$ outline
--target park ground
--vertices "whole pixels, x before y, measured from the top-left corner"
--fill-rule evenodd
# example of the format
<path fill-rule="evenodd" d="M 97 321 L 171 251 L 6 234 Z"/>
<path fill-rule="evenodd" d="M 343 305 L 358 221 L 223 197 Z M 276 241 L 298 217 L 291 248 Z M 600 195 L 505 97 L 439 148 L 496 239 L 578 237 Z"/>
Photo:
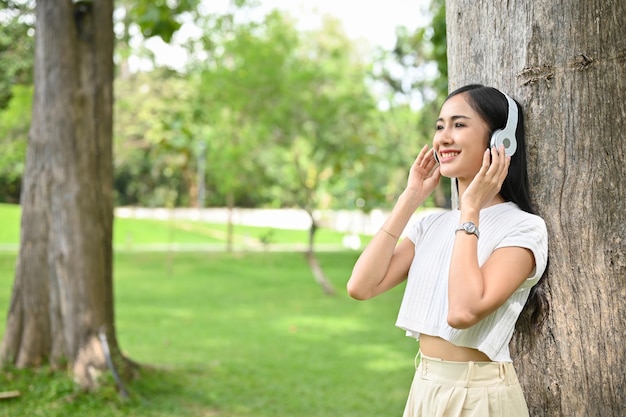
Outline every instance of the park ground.
<path fill-rule="evenodd" d="M 120 396 L 110 375 L 103 376 L 103 388 L 97 393 L 81 393 L 66 372 L 53 372 L 46 367 L 36 370 L 3 369 L 0 375 L 0 391 L 18 390 L 21 396 L 0 402 L 0 416 L 64 416 L 99 417 L 128 416 L 157 417 L 181 416 L 198 417 L 356 417 L 400 415 L 408 392 L 417 343 L 394 326 L 402 288 L 397 288 L 373 300 L 361 302 L 350 299 L 343 288 L 359 251 L 346 249 L 326 250 L 318 254 L 323 268 L 337 290 L 337 296 L 326 296 L 314 281 L 302 252 L 298 250 L 208 251 L 199 249 L 171 250 L 175 244 L 196 244 L 200 241 L 223 245 L 224 225 L 184 220 L 124 219 L 116 222 L 114 277 L 117 334 L 124 354 L 141 364 L 140 377 L 125 384 L 130 396 L 126 400 Z M 235 228 L 237 242 L 259 239 L 269 233 L 276 244 L 296 247 L 306 239 L 306 232 L 241 226 Z M 0 335 L 4 332 L 16 257 L 15 251 L 6 250 L 0 254 Z M 319 236 L 321 244 L 340 248 L 344 233 L 323 229 Z M 0 245 L 15 244 L 15 225 L 8 225 L 0 230 Z M 136 245 L 161 245 L 160 251 L 126 247 L 129 233 Z M 12 207 L 0 206 L 4 222 L 19 219 Z"/>

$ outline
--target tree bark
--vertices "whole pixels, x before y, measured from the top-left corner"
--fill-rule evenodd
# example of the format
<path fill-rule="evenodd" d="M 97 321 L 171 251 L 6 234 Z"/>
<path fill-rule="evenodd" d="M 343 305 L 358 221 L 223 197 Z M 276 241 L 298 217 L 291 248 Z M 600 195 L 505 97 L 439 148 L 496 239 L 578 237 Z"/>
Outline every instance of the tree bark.
<path fill-rule="evenodd" d="M 0 361 L 21 367 L 40 366 L 47 360 L 55 368 L 68 363 L 83 388 L 94 388 L 98 371 L 107 367 L 97 333 L 104 328 L 114 358 L 120 358 L 114 325 L 112 267 L 112 228 L 113 218 L 112 173 L 113 36 L 112 21 L 112 0 L 75 3 L 64 0 L 36 2 L 35 95 L 21 200 L 22 210 L 20 249 L 6 331 L 0 347 Z"/>
<path fill-rule="evenodd" d="M 308 247 L 305 255 L 310 268 L 316 282 L 321 287 L 325 294 L 330 295 L 336 295 L 336 290 L 325 274 L 318 260 L 314 250 L 315 234 L 318 228 L 318 226 L 312 210 L 306 210 L 311 219 L 311 224 L 308 235 Z"/>
<path fill-rule="evenodd" d="M 514 0 L 505 2 L 449 0 L 447 6 L 449 77 L 451 90 L 467 83 L 478 82 L 503 89 L 519 100 L 525 111 L 531 193 L 535 204 L 548 226 L 550 241 L 550 266 L 547 278 L 551 306 L 549 318 L 543 329 L 537 329 L 537 343 L 530 349 L 514 344 L 513 353 L 532 416 L 565 416 L 616 417 L 626 415 L 626 333 L 623 327 L 626 317 L 626 192 L 623 181 L 626 176 L 626 48 L 626 2 L 591 0 L 572 2 L 555 2 L 551 0 Z"/>

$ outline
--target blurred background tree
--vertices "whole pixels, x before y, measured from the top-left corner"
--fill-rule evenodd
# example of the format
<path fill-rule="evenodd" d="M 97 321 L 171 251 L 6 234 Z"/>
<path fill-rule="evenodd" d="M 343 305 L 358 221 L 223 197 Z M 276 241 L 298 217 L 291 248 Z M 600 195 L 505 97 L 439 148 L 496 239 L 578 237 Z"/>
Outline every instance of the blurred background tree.
<path fill-rule="evenodd" d="M 91 388 L 95 382 L 89 369 L 107 366 L 94 345 L 100 332 L 106 333 L 114 361 L 123 371 L 132 368 L 117 346 L 112 293 L 112 221 L 114 205 L 178 207 L 191 206 L 302 207 L 312 218 L 307 256 L 319 283 L 330 293 L 334 291 L 326 281 L 313 252 L 318 209 L 387 207 L 404 185 L 408 169 L 419 148 L 432 137 L 423 121 L 432 124 L 427 104 L 441 97 L 443 73 L 429 73 L 430 62 L 441 58 L 442 32 L 419 28 L 415 34 L 399 28 L 396 48 L 377 62 L 359 52 L 337 20 L 327 19 L 321 30 L 299 31 L 294 21 L 278 10 L 253 20 L 254 2 L 234 1 L 224 14 L 204 14 L 197 0 L 162 2 L 131 0 L 88 2 L 34 2 L 26 0 L 0 0 L 0 202 L 22 202 L 21 244 L 7 327 L 0 349 L 0 360 L 20 366 L 37 366 L 47 361 L 54 367 L 69 362 L 82 387 Z M 178 70 L 163 67 L 145 44 L 150 37 L 169 42 L 185 22 L 193 22 L 201 34 L 186 43 L 189 61 Z M 383 70 L 394 62 L 419 77 L 407 84 Z M 374 91 L 384 82 L 393 90 L 390 101 Z M 444 4 L 435 1 L 432 11 L 435 19 L 440 19 Z M 35 54 L 35 35 L 47 40 L 39 43 Z"/>
<path fill-rule="evenodd" d="M 161 3 L 118 0 L 114 15 L 117 41 L 115 46 L 114 189 L 116 205 L 179 207 L 199 206 L 353 208 L 367 210 L 388 206 L 404 184 L 407 169 L 420 147 L 431 140 L 433 119 L 441 99 L 447 91 L 444 6 L 442 0 L 433 0 L 429 9 L 433 22 L 413 31 L 399 26 L 395 48 L 365 57 L 354 42 L 346 37 L 340 22 L 329 19 L 317 33 L 299 31 L 294 20 L 278 10 L 256 22 L 241 17 L 252 15 L 255 2 L 238 2 L 222 14 L 206 14 L 184 2 L 175 2 L 175 10 L 186 10 L 183 20 L 167 21 L 167 11 Z M 0 38 L 0 91 L 5 99 L 0 102 L 0 201 L 18 203 L 30 117 L 34 28 L 33 2 L 0 1 L 3 22 Z M 171 39 L 183 21 L 193 21 L 202 33 L 185 44 L 191 58 L 182 71 L 161 66 L 145 43 L 153 32 L 163 30 L 163 39 Z M 448 188 L 443 185 L 431 205 L 447 205 Z M 295 166 L 294 149 L 284 146 L 292 136 L 303 135 L 290 145 L 299 147 L 299 168 Z M 149 63 L 148 69 L 130 68 L 138 60 Z"/>
<path fill-rule="evenodd" d="M 431 19 L 428 25 L 419 27 L 412 32 L 405 27 L 398 27 L 396 31 L 396 45 L 391 51 L 381 51 L 379 58 L 374 67 L 374 75 L 387 86 L 388 98 L 387 103 L 390 108 L 409 106 L 415 118 L 414 131 L 421 144 L 430 143 L 435 129 L 435 122 L 441 105 L 448 93 L 448 82 L 446 42 L 445 0 L 432 0 L 428 8 Z M 443 177 L 430 203 L 442 207 L 450 207 L 450 180 Z"/>
<path fill-rule="evenodd" d="M 0 201 L 18 203 L 19 199 L 26 149 L 26 139 L 30 125 L 31 115 L 33 74 L 34 50 L 33 32 L 34 28 L 34 17 L 32 11 L 32 2 L 16 2 L 9 0 L 1 0 L 0 5 Z"/>

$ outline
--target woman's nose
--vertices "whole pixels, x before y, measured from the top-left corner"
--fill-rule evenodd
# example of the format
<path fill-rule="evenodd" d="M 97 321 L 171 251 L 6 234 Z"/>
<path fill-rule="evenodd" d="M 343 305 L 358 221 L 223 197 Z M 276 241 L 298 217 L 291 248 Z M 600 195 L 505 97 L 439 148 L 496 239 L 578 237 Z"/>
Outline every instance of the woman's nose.
<path fill-rule="evenodd" d="M 451 132 L 450 129 L 444 128 L 440 130 L 439 130 L 434 142 L 437 142 L 447 144 L 451 143 L 453 140 L 451 136 Z"/>

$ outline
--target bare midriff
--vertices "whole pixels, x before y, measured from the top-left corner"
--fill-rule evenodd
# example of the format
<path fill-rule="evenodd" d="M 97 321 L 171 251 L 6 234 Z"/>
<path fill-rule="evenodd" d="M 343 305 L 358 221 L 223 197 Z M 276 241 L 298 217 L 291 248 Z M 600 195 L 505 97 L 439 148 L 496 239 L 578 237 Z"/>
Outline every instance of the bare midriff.
<path fill-rule="evenodd" d="M 421 334 L 419 339 L 421 352 L 426 356 L 442 359 L 447 361 L 464 362 L 468 362 L 472 361 L 477 362 L 489 362 L 491 361 L 488 356 L 476 349 L 457 346 L 439 337 Z"/>

